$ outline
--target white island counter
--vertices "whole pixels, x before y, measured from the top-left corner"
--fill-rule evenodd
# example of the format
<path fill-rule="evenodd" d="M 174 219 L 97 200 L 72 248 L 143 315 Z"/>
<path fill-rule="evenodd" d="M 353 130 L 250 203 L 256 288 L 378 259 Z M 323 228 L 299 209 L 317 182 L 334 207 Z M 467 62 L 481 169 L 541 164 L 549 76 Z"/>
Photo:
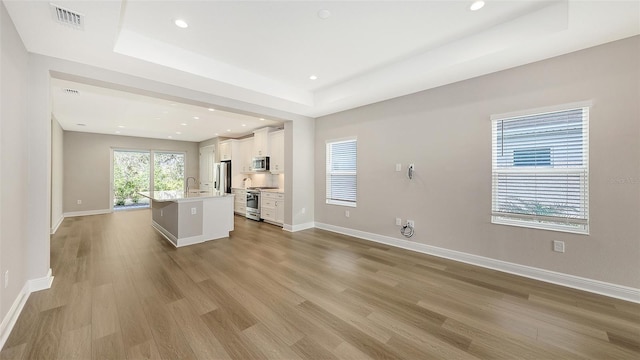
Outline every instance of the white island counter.
<path fill-rule="evenodd" d="M 152 219 L 152 226 L 157 230 L 175 246 L 179 247 L 216 239 L 228 237 L 230 231 L 234 230 L 234 218 L 233 213 L 234 195 L 198 191 L 186 193 L 178 191 L 153 191 L 151 192 L 143 192 L 139 194 L 151 199 Z"/>

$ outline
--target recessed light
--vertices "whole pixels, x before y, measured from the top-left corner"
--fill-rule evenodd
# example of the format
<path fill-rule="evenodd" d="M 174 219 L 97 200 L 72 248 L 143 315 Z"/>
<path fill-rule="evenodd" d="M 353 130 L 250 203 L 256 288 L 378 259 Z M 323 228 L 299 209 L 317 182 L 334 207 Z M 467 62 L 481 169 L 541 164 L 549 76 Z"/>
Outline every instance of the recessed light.
<path fill-rule="evenodd" d="M 86 126 L 86 124 L 82 123 L 79 123 L 75 125 L 79 126 Z"/>
<path fill-rule="evenodd" d="M 116 126 L 119 128 L 125 128 L 125 126 L 121 125 Z"/>
<path fill-rule="evenodd" d="M 212 112 L 216 110 L 212 108 L 211 108 L 210 108 L 207 110 Z"/>
<path fill-rule="evenodd" d="M 472 11 L 476 11 L 484 7 L 485 3 L 484 1 L 480 0 L 476 1 L 475 1 L 471 4 L 470 9 Z"/>
<path fill-rule="evenodd" d="M 178 135 L 180 135 L 182 133 L 178 131 L 178 132 L 175 133 Z"/>
<path fill-rule="evenodd" d="M 324 20 L 330 17 L 331 16 L 331 12 L 329 10 L 325 9 L 322 9 L 318 11 L 317 15 L 320 19 Z"/>
<path fill-rule="evenodd" d="M 172 139 L 172 136 L 168 136 L 169 139 Z"/>
<path fill-rule="evenodd" d="M 200 118 L 198 116 L 194 116 L 193 119 L 197 120 Z"/>
<path fill-rule="evenodd" d="M 245 127 L 246 127 L 246 124 L 243 124 L 240 126 Z"/>
<path fill-rule="evenodd" d="M 176 19 L 174 22 L 176 26 L 178 26 L 180 28 L 187 28 L 188 26 L 188 25 L 185 20 L 180 19 Z"/>
<path fill-rule="evenodd" d="M 215 133 L 215 136 L 218 136 L 219 134 L 220 133 Z"/>
<path fill-rule="evenodd" d="M 312 80 L 316 80 L 319 78 L 315 75 L 312 75 L 308 77 L 310 78 L 308 79 Z"/>
<path fill-rule="evenodd" d="M 264 121 L 266 119 L 262 118 L 259 118 L 259 120 Z"/>
<path fill-rule="evenodd" d="M 122 132 L 119 131 L 115 131 L 115 134 L 119 134 Z"/>
<path fill-rule="evenodd" d="M 181 123 L 182 126 L 186 126 L 189 124 L 185 123 Z"/>
<path fill-rule="evenodd" d="M 231 132 L 231 129 L 227 129 L 227 132 Z"/>

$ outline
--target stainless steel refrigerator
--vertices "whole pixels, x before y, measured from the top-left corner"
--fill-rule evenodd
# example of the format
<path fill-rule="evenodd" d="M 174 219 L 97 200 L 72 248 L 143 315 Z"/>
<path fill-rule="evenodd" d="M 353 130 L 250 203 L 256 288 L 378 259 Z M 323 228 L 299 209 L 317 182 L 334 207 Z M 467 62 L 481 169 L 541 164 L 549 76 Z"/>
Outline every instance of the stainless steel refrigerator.
<path fill-rule="evenodd" d="M 231 160 L 223 161 L 214 164 L 214 183 L 215 191 L 226 193 L 231 193 L 232 178 L 231 175 Z"/>

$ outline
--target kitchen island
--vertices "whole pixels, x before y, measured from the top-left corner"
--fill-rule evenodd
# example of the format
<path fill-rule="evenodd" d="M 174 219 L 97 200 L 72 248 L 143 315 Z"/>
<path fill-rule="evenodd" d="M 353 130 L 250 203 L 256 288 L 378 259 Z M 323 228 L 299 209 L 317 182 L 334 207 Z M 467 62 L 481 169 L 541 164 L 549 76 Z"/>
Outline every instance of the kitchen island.
<path fill-rule="evenodd" d="M 180 191 L 153 191 L 151 192 L 140 192 L 140 195 L 151 199 L 152 221 L 152 226 L 176 247 L 194 244 L 211 240 L 228 237 L 230 231 L 234 231 L 234 217 L 233 213 L 234 195 L 207 191 L 192 191 L 187 193 Z"/>

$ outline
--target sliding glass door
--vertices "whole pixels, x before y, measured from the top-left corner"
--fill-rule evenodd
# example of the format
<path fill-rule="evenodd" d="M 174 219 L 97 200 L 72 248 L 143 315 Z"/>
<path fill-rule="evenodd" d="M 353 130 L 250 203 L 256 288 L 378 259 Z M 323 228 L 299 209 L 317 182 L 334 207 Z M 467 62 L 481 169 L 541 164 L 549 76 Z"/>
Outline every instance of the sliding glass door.
<path fill-rule="evenodd" d="M 113 204 L 114 210 L 118 210 L 132 208 L 148 207 L 149 203 L 148 199 L 140 196 L 137 192 L 144 191 L 149 191 L 151 178 L 150 166 L 151 153 L 142 151 L 113 150 Z"/>
<path fill-rule="evenodd" d="M 113 177 L 112 181 L 113 187 L 113 210 L 119 210 L 137 208 L 144 208 L 149 206 L 149 199 L 141 196 L 137 193 L 152 189 L 158 191 L 183 191 L 184 187 L 185 165 L 185 153 L 172 152 L 127 150 L 117 150 L 113 149 Z"/>
<path fill-rule="evenodd" d="M 153 187 L 155 191 L 168 190 L 182 191 L 184 188 L 184 179 L 185 157 L 184 153 L 154 152 L 154 168 Z"/>

